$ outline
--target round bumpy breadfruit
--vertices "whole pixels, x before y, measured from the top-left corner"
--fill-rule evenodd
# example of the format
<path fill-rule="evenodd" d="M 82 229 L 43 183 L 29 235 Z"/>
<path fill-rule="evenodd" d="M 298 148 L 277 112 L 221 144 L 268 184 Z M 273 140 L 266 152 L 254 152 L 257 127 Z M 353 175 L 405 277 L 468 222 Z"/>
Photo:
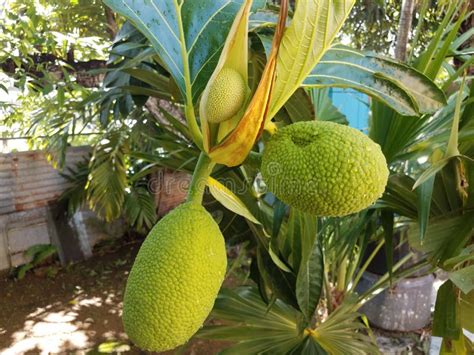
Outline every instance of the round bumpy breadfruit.
<path fill-rule="evenodd" d="M 340 124 L 322 121 L 307 121 L 293 124 L 280 129 L 265 146 L 262 159 L 261 173 L 268 189 L 284 202 L 297 209 L 318 216 L 342 216 L 357 212 L 371 205 L 383 194 L 389 174 L 385 158 L 379 146 L 360 131 Z"/>
<path fill-rule="evenodd" d="M 245 100 L 247 89 L 246 84 L 241 74 L 235 70 L 230 68 L 223 68 L 211 85 L 206 99 L 205 112 L 207 120 L 212 123 L 219 123 L 230 119 L 239 112 L 243 105 Z"/>
<path fill-rule="evenodd" d="M 210 312 L 225 275 L 227 262 L 224 238 L 212 216 L 201 206 L 189 202 L 179 206 L 163 218 L 151 231 L 141 247 L 134 263 L 127 282 L 124 298 L 123 319 L 125 331 L 133 342 L 142 349 L 152 351 L 166 351 L 183 344 L 199 329 Z"/>

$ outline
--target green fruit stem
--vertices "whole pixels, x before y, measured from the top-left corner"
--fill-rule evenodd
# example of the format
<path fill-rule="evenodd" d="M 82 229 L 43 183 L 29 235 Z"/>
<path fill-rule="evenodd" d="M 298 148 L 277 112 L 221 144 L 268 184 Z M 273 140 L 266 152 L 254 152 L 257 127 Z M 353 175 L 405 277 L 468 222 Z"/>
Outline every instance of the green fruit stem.
<path fill-rule="evenodd" d="M 183 23 L 182 22 L 181 11 L 182 3 L 180 4 L 175 0 L 174 2 L 176 9 L 178 13 L 178 24 L 181 48 L 181 54 L 183 62 L 184 77 L 185 85 L 185 113 L 187 124 L 194 142 L 201 151 L 203 148 L 203 140 L 201 132 L 195 116 L 194 107 L 192 98 L 192 94 L 191 79 L 190 73 L 188 56 L 186 46 Z"/>
<path fill-rule="evenodd" d="M 188 192 L 187 201 L 190 202 L 201 204 L 203 198 L 204 190 L 206 186 L 208 177 L 209 177 L 215 164 L 204 152 L 201 152 L 193 174 Z"/>
<path fill-rule="evenodd" d="M 201 151 L 203 148 L 203 141 L 201 132 L 195 116 L 193 104 L 191 99 L 189 99 L 190 95 L 187 95 L 188 98 L 185 107 L 185 115 L 188 126 L 190 130 L 190 132 L 194 142 Z M 187 83 L 186 86 L 188 85 Z"/>

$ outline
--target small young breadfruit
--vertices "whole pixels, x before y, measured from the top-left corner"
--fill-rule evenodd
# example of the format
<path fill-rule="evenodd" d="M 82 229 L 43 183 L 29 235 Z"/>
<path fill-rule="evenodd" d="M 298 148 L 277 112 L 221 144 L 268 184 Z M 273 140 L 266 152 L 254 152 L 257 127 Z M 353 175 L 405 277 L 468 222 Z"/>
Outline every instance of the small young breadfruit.
<path fill-rule="evenodd" d="M 241 74 L 236 70 L 229 68 L 224 68 L 216 77 L 214 81 L 210 86 L 205 105 L 205 113 L 207 120 L 211 123 L 219 123 L 231 119 L 243 106 L 247 92 L 247 86 Z"/>
<path fill-rule="evenodd" d="M 224 239 L 217 224 L 212 217 L 202 206 L 191 203 L 184 203 L 165 216 L 150 232 L 139 251 L 128 278 L 124 297 L 123 320 L 125 331 L 133 342 L 142 349 L 152 351 L 164 351 L 172 349 L 187 342 L 202 325 L 212 308 L 225 275 L 227 262 Z"/>
<path fill-rule="evenodd" d="M 339 124 L 323 121 L 307 121 L 293 124 L 280 129 L 265 146 L 262 159 L 261 172 L 268 189 L 284 202 L 302 211 L 319 216 L 342 216 L 357 212 L 371 205 L 384 191 L 389 173 L 384 155 L 378 145 L 358 130 Z"/>

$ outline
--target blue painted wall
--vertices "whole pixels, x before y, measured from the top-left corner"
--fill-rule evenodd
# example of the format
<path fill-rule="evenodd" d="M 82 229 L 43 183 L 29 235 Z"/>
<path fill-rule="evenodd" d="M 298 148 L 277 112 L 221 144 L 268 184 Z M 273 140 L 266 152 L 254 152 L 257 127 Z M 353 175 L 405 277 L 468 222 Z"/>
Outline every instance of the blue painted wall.
<path fill-rule="evenodd" d="M 331 88 L 329 91 L 329 95 L 334 105 L 339 111 L 345 115 L 348 120 L 351 127 L 358 129 L 367 133 L 368 131 L 369 103 L 369 97 L 366 95 L 352 89 Z"/>

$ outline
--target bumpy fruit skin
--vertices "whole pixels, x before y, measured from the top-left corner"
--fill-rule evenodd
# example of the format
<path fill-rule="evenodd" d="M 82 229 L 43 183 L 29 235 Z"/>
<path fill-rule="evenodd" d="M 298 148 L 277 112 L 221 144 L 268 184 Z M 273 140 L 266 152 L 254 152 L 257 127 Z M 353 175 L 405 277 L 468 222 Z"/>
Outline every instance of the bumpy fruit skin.
<path fill-rule="evenodd" d="M 371 205 L 383 194 L 389 174 L 385 158 L 379 146 L 358 130 L 342 125 L 330 122 L 320 121 L 307 121 L 293 124 L 280 129 L 267 143 L 263 154 L 261 170 L 263 178 L 269 190 L 284 202 L 302 211 L 319 216 L 341 216 L 357 212 Z"/>
<path fill-rule="evenodd" d="M 206 100 L 205 111 L 207 120 L 212 123 L 219 123 L 231 119 L 240 110 L 244 103 L 247 90 L 246 84 L 242 76 L 236 70 L 229 68 L 223 68 L 211 85 Z"/>
<path fill-rule="evenodd" d="M 166 351 L 183 344 L 199 329 L 210 312 L 225 275 L 227 262 L 224 239 L 216 223 L 211 216 L 202 206 L 190 203 L 186 203 L 179 206 L 167 215 L 153 228 L 143 244 L 136 258 L 128 279 L 124 297 L 123 321 L 126 333 L 135 344 L 143 349 L 151 351 Z"/>

